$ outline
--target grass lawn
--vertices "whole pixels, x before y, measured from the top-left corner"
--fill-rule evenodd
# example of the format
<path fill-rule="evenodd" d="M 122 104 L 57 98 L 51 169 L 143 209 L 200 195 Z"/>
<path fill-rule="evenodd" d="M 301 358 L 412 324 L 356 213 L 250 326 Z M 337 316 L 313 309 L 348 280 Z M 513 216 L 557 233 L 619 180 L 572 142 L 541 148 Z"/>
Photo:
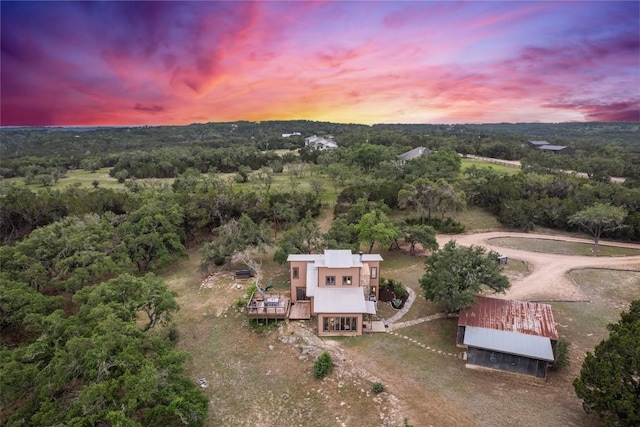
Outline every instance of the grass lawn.
<path fill-rule="evenodd" d="M 21 186 L 25 186 L 34 191 L 38 191 L 45 188 L 63 189 L 69 186 L 79 185 L 82 187 L 91 187 L 94 180 L 98 181 L 99 187 L 108 188 L 124 188 L 123 184 L 118 183 L 116 179 L 109 176 L 108 173 L 111 168 L 102 168 L 94 172 L 86 171 L 81 169 L 71 170 L 66 172 L 66 177 L 59 179 L 57 183 L 54 183 L 50 186 L 43 186 L 39 184 L 34 184 L 26 185 L 24 178 L 20 177 L 5 179 L 4 182 L 14 183 Z"/>
<path fill-rule="evenodd" d="M 485 209 L 477 207 L 470 207 L 457 214 L 455 220 L 464 225 L 467 231 L 473 231 L 477 232 L 482 231 L 496 230 L 505 229 L 498 221 L 495 215 L 493 215 Z"/>
<path fill-rule="evenodd" d="M 518 279 L 522 278 L 526 276 L 530 273 L 527 263 L 523 261 L 513 259 L 509 259 L 507 265 L 503 266 L 503 273 L 511 279 Z"/>
<path fill-rule="evenodd" d="M 521 237 L 502 237 L 498 238 L 489 239 L 489 242 L 494 245 L 507 248 L 524 250 L 528 251 L 568 255 L 595 256 L 631 256 L 640 255 L 640 249 L 619 247 L 603 245 L 599 245 L 599 253 L 592 253 L 593 244 L 566 242 L 550 239 L 531 238 Z"/>
<path fill-rule="evenodd" d="M 461 170 L 462 172 L 474 165 L 477 168 L 486 168 L 495 170 L 497 172 L 512 175 L 522 172 L 518 166 L 508 166 L 501 164 L 497 164 L 484 161 L 476 159 L 463 158 L 461 164 Z"/>
<path fill-rule="evenodd" d="M 629 271 L 588 268 L 570 271 L 569 275 L 583 291 L 590 302 L 566 303 L 556 302 L 552 303 L 560 337 L 566 339 L 570 345 L 570 354 L 571 364 L 567 369 L 573 376 L 577 376 L 586 352 L 594 349 L 597 344 L 608 336 L 607 324 L 617 322 L 620 317 L 620 313 L 628 309 L 629 304 L 632 300 L 640 298 L 640 271 Z"/>

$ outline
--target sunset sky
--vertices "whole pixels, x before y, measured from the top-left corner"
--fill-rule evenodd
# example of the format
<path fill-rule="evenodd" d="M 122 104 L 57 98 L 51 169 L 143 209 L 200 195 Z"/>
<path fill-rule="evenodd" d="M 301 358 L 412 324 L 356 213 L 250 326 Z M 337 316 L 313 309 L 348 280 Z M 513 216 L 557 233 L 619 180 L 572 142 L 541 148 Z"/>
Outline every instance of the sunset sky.
<path fill-rule="evenodd" d="M 1 5 L 1 125 L 155 125 L 244 120 L 278 120 L 303 119 L 349 123 L 477 123 L 502 122 L 640 121 L 640 1 L 452 2 L 419 1 L 269 2 L 12 2 L 2 0 Z"/>

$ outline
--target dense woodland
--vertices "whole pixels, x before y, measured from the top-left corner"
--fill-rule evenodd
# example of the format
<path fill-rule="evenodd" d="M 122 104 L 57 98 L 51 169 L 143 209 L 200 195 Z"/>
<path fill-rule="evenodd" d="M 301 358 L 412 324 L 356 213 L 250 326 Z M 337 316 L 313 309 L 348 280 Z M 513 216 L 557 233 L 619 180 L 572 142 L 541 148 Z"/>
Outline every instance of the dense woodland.
<path fill-rule="evenodd" d="M 184 256 L 191 245 L 202 245 L 202 269 L 222 268 L 245 249 L 273 247 L 275 261 L 284 262 L 288 253 L 311 253 L 327 248 L 360 248 L 371 251 L 377 245 L 434 248 L 436 232 L 464 232 L 455 215 L 469 206 L 486 209 L 508 228 L 528 231 L 540 227 L 579 231 L 578 214 L 598 204 L 617 208 L 622 216 L 617 226 L 602 230 L 605 238 L 640 241 L 640 126 L 632 123 L 507 124 L 485 125 L 346 125 L 303 121 L 215 123 L 177 127 L 29 129 L 0 129 L 0 174 L 6 178 L 22 177 L 27 186 L 0 179 L 0 256 L 2 292 L 0 296 L 0 401 L 3 407 L 0 422 L 9 425 L 201 425 L 206 416 L 207 402 L 199 388 L 184 376 L 182 365 L 188 356 L 174 349 L 176 334 L 169 321 L 178 308 L 173 295 L 154 273 Z M 73 168 L 94 171 L 105 166 L 122 185 L 119 189 L 52 186 Z M 509 176 L 489 168 L 472 167 L 462 171 L 459 153 L 522 160 L 522 172 Z M 524 144 L 534 138 L 575 147 L 576 156 L 557 156 L 533 151 Z M 304 148 L 304 135 L 331 135 L 340 147 L 326 153 Z M 316 222 L 328 191 L 337 195 L 332 226 L 324 233 Z M 415 159 L 400 167 L 395 156 L 419 145 L 434 150 L 428 159 Z M 586 171 L 590 179 L 578 179 L 562 170 Z M 628 178 L 623 184 L 609 182 L 612 175 Z M 147 178 L 175 178 L 170 185 Z M 281 133 L 300 132 L 300 136 L 282 138 Z M 273 185 L 279 177 L 286 177 L 286 184 Z"/>

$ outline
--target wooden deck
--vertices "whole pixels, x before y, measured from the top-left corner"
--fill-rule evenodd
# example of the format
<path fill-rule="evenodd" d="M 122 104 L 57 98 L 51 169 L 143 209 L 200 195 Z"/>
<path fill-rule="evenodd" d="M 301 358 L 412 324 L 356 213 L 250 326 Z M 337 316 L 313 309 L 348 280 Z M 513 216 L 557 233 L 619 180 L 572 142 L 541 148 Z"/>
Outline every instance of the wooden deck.
<path fill-rule="evenodd" d="M 263 299 L 259 295 L 254 293 L 251 297 L 248 305 L 247 306 L 247 317 L 254 319 L 284 319 L 289 318 L 291 306 L 291 301 L 289 297 L 281 294 L 265 294 Z"/>
<path fill-rule="evenodd" d="M 311 312 L 310 301 L 298 301 L 292 305 L 289 316 L 289 320 L 305 320 L 311 318 Z"/>

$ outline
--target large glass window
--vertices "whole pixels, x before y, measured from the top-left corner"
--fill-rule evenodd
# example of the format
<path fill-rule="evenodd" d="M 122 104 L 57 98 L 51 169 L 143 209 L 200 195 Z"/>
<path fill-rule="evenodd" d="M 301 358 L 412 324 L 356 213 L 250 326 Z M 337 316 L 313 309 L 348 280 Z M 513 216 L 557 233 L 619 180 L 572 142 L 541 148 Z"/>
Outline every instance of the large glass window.
<path fill-rule="evenodd" d="M 299 279 L 299 267 L 293 267 L 292 270 L 292 278 L 295 279 Z"/>
<path fill-rule="evenodd" d="M 336 277 L 334 276 L 326 276 L 326 285 L 335 285 L 336 283 Z"/>
<path fill-rule="evenodd" d="M 347 286 L 352 285 L 352 276 L 343 276 L 342 279 L 342 284 L 343 286 Z"/>
<path fill-rule="evenodd" d="M 357 317 L 323 317 L 323 332 L 340 331 L 357 331 Z"/>

